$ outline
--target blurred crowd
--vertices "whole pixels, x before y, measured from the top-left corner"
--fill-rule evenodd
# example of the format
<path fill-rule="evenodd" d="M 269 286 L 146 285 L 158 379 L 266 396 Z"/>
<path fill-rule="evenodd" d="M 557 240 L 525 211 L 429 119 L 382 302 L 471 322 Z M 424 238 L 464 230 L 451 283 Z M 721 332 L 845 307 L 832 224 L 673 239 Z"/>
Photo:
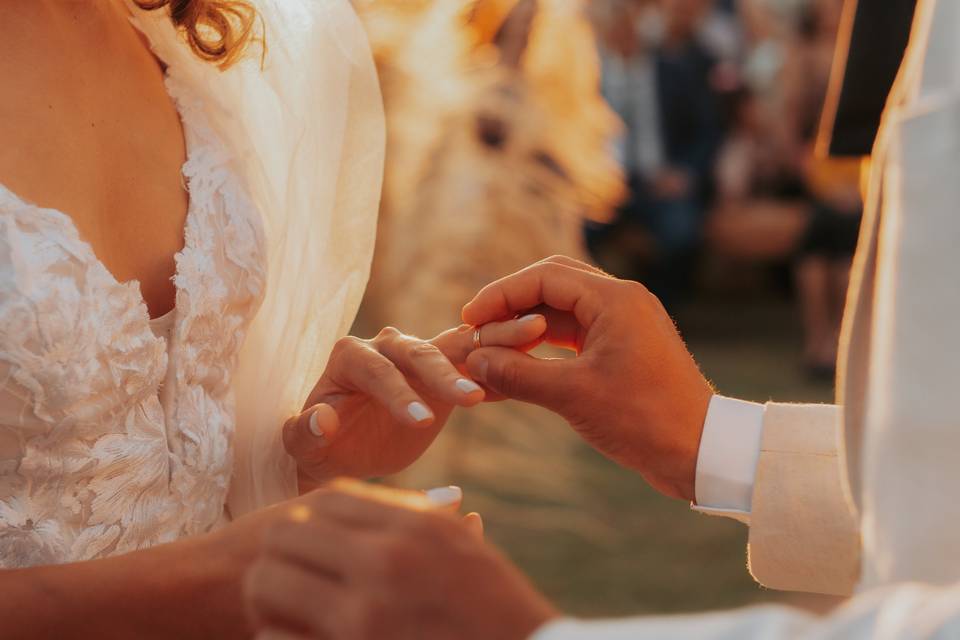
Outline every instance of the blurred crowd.
<path fill-rule="evenodd" d="M 796 297 L 805 335 L 803 364 L 815 378 L 832 378 L 840 316 L 860 219 L 859 158 L 827 159 L 815 152 L 843 2 L 837 0 L 354 0 L 370 35 L 381 78 L 388 119 L 387 166 L 373 274 L 358 331 L 391 324 L 416 335 L 432 335 L 457 322 L 459 306 L 484 284 L 553 253 L 592 258 L 613 274 L 645 282 L 673 311 L 714 280 L 741 280 L 745 269 L 774 273 L 773 281 Z"/>
<path fill-rule="evenodd" d="M 614 273 L 644 281 L 669 307 L 684 301 L 704 270 L 704 258 L 776 266 L 788 272 L 799 304 L 806 336 L 804 362 L 812 376 L 832 377 L 839 323 L 860 217 L 859 158 L 826 159 L 816 153 L 818 124 L 825 101 L 843 0 L 607 0 L 591 3 L 589 10 L 602 59 L 602 93 L 625 125 L 613 151 L 626 174 L 629 193 L 611 224 L 588 223 L 587 239 L 595 258 Z"/>

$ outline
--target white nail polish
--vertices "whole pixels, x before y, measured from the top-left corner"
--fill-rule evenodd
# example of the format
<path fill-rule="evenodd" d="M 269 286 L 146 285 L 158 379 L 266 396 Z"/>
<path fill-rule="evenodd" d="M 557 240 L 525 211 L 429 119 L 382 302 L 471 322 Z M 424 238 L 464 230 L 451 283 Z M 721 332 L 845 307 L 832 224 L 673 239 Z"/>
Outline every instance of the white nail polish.
<path fill-rule="evenodd" d="M 542 317 L 538 314 L 530 314 L 522 317 L 518 319 L 518 322 L 527 323 L 535 321 Z"/>
<path fill-rule="evenodd" d="M 445 507 L 455 505 L 462 501 L 463 493 L 459 487 L 453 486 L 436 488 L 424 492 L 426 496 L 435 507 Z"/>
<path fill-rule="evenodd" d="M 324 432 L 319 428 L 318 422 L 317 411 L 315 411 L 310 415 L 308 424 L 310 432 L 315 436 L 319 438 L 324 438 L 325 436 Z"/>
<path fill-rule="evenodd" d="M 432 412 L 423 404 L 419 402 L 411 402 L 407 408 L 409 415 L 417 422 L 422 422 L 428 419 L 432 416 Z"/>
<path fill-rule="evenodd" d="M 472 381 L 464 378 L 461 378 L 456 381 L 455 385 L 461 392 L 468 395 L 482 390 L 481 387 Z"/>

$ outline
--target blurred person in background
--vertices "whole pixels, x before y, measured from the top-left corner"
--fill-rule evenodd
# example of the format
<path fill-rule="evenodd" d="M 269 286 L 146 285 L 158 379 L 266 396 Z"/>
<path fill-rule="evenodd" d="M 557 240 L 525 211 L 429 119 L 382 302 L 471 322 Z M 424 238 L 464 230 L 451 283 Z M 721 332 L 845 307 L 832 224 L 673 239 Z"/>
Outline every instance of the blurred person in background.
<path fill-rule="evenodd" d="M 729 103 L 732 119 L 714 167 L 715 196 L 707 230 L 709 246 L 714 255 L 728 257 L 751 264 L 778 263 L 786 261 L 793 252 L 808 222 L 808 207 L 800 178 L 783 156 L 779 147 L 771 143 L 768 118 L 761 101 L 748 86 L 744 85 L 730 95 Z"/>
<path fill-rule="evenodd" d="M 642 276 L 668 304 L 683 293 L 688 286 L 696 253 L 699 247 L 714 158 L 720 134 L 720 115 L 710 80 L 715 61 L 699 39 L 700 27 L 710 4 L 704 0 L 663 0 L 653 3 L 629 3 L 616 9 L 607 19 L 604 52 L 604 94 L 625 123 L 625 134 L 620 143 L 621 160 L 629 177 L 630 197 L 622 207 L 617 227 L 599 232 L 601 236 L 630 226 L 642 228 L 651 238 L 647 265 L 633 264 L 631 271 Z"/>
<path fill-rule="evenodd" d="M 816 0 L 798 12 L 796 19 L 778 19 L 768 4 L 744 2 L 744 19 L 755 33 L 780 34 L 764 40 L 776 44 L 778 64 L 768 66 L 769 75 L 759 74 L 749 56 L 744 68 L 743 83 L 730 100 L 732 120 L 715 165 L 716 196 L 709 226 L 710 247 L 720 254 L 747 261 L 777 263 L 791 262 L 804 332 L 803 364 L 810 375 L 829 381 L 833 376 L 839 327 L 851 258 L 856 242 L 860 216 L 860 161 L 858 157 L 825 158 L 814 153 L 818 123 L 826 94 L 841 8 L 841 0 Z M 766 45 L 758 45 L 753 55 L 760 55 Z M 773 48 L 762 56 L 772 56 Z"/>
<path fill-rule="evenodd" d="M 862 207 L 860 192 L 860 161 L 857 157 L 835 158 L 818 157 L 815 153 L 816 134 L 826 95 L 843 0 L 816 0 L 804 12 L 784 70 L 786 108 L 784 113 L 790 139 L 787 158 L 803 181 L 810 203 L 810 216 L 799 243 L 795 263 L 795 276 L 805 335 L 804 364 L 812 376 L 833 380 L 840 324 L 852 257 L 856 246 Z"/>

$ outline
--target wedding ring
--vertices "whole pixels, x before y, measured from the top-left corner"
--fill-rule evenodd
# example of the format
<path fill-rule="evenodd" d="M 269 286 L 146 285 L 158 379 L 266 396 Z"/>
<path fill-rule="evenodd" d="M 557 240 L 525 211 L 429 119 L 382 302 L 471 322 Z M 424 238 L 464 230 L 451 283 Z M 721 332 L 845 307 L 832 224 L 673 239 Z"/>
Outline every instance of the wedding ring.
<path fill-rule="evenodd" d="M 477 326 L 474 330 L 473 339 L 473 349 L 476 350 L 480 349 L 482 347 L 481 334 L 481 327 Z"/>

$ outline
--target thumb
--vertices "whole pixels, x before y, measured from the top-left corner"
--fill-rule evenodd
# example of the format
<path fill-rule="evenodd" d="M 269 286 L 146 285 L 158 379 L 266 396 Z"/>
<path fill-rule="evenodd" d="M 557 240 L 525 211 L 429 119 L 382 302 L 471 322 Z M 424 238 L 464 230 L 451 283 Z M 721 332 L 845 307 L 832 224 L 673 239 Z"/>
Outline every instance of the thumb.
<path fill-rule="evenodd" d="M 336 439 L 340 426 L 339 418 L 335 410 L 329 404 L 317 404 L 307 409 L 297 416 L 293 416 L 284 424 L 282 436 L 284 446 L 287 452 L 298 461 L 309 461 L 313 458 L 319 457 L 323 450 Z"/>
<path fill-rule="evenodd" d="M 474 379 L 496 393 L 506 397 L 536 404 L 559 413 L 570 397 L 571 384 L 569 379 L 575 359 L 541 359 L 513 349 L 498 347 L 489 347 L 476 350 L 469 356 L 466 362 L 468 372 Z"/>

